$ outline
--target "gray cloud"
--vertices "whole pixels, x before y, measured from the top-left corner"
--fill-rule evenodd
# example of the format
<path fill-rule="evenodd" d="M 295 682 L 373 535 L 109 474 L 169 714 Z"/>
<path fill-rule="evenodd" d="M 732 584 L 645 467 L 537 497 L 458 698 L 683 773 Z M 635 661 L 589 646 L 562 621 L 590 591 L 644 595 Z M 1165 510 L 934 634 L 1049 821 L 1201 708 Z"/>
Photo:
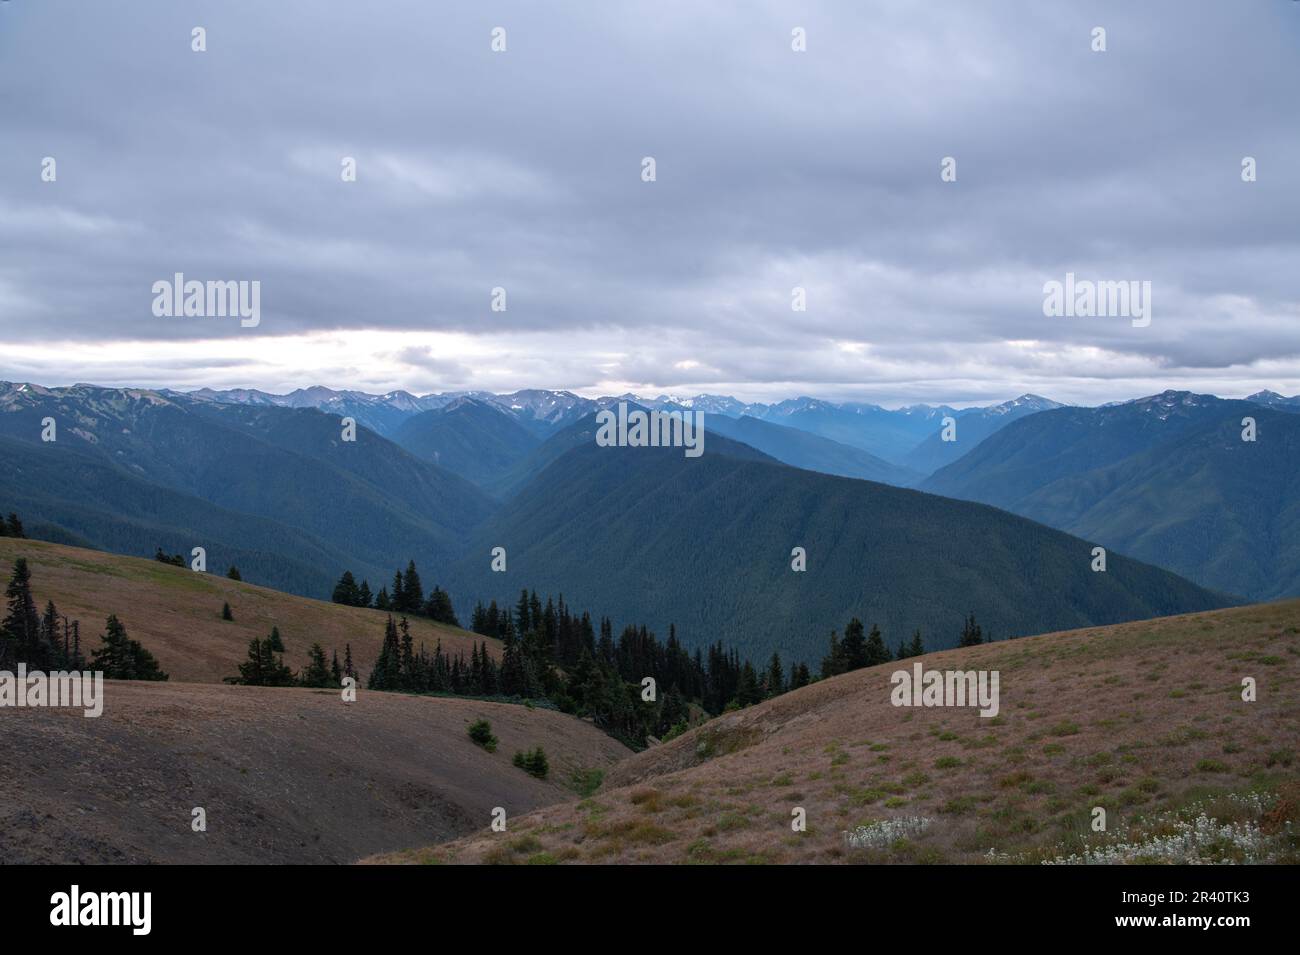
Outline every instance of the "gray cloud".
<path fill-rule="evenodd" d="M 0 347 L 0 375 L 53 382 L 140 373 L 137 383 L 442 388 L 687 388 L 770 398 L 799 392 L 880 399 L 978 400 L 1025 388 L 1066 400 L 1109 400 L 1164 386 L 1300 391 L 1300 293 L 1297 289 L 1300 143 L 1292 102 L 1300 81 L 1300 4 L 1170 1 L 1059 6 L 1028 2 L 732 3 L 553 3 L 332 5 L 328 17 L 306 0 L 187 5 L 151 0 L 120 4 L 19 0 L 0 6 L 0 83 L 6 91 L 6 147 L 0 154 Z M 255 331 L 213 319 L 155 319 L 150 286 L 178 271 L 190 278 L 261 280 L 264 321 Z M 1156 319 L 1144 330 L 1121 319 L 1045 319 L 1041 283 L 1070 271 L 1087 278 L 1151 280 Z M 411 339 L 375 345 L 367 360 L 270 365 L 243 350 L 246 338 L 339 334 L 364 351 L 380 332 Z M 97 361 L 85 349 L 119 341 L 158 345 L 153 362 Z M 808 288 L 809 312 L 790 312 L 793 285 Z M 941 157 L 957 158 L 958 182 L 939 182 Z M 489 30 L 507 28 L 509 52 L 490 52 Z M 791 27 L 807 28 L 808 53 L 790 52 Z M 1090 52 L 1089 30 L 1107 28 L 1108 53 Z M 39 181 L 43 156 L 58 159 L 58 182 Z M 190 29 L 207 28 L 208 52 L 190 52 Z M 1259 182 L 1240 182 L 1245 155 L 1259 160 Z M 339 181 L 343 156 L 357 158 L 358 182 Z M 508 289 L 508 311 L 489 311 L 492 287 Z M 640 182 L 640 159 L 657 160 L 658 182 Z"/>

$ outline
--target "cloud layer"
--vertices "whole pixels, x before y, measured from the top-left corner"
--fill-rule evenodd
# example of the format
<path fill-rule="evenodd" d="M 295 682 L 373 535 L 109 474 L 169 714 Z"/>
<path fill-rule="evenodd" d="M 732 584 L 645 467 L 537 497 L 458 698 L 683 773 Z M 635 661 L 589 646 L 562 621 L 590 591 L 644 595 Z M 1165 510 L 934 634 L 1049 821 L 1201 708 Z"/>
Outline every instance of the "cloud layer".
<path fill-rule="evenodd" d="M 1263 387 L 1300 392 L 1299 132 L 1292 103 L 1300 81 L 1300 3 L 1272 2 L 924 3 L 523 3 L 330 5 L 294 0 L 183 5 L 157 0 L 118 4 L 15 0 L 0 7 L 0 87 L 7 91 L 0 185 L 0 376 L 40 381 L 285 388 L 314 383 L 371 390 L 554 387 L 585 391 L 727 391 L 758 400 L 807 393 L 829 397 L 963 402 L 1032 391 L 1069 401 L 1107 401 L 1176 386 L 1241 395 Z M 225 319 L 153 317 L 151 284 L 173 276 L 261 281 L 263 322 L 254 330 Z M 1042 284 L 1069 273 L 1093 279 L 1152 281 L 1154 320 L 1044 318 Z M 807 289 L 807 312 L 791 311 L 792 287 Z M 957 181 L 940 181 L 942 158 L 956 158 Z M 807 53 L 791 51 L 792 28 L 806 29 Z M 57 182 L 41 181 L 43 157 L 56 158 Z M 356 158 L 357 182 L 341 181 L 343 157 Z M 1245 156 L 1257 160 L 1258 182 L 1241 181 Z M 206 29 L 207 52 L 191 51 L 193 27 Z M 1106 28 L 1106 53 L 1090 49 L 1095 26 Z M 655 157 L 657 181 L 641 181 L 644 156 Z M 495 26 L 506 28 L 506 52 L 489 47 Z M 507 310 L 490 310 L 493 288 L 506 289 Z"/>

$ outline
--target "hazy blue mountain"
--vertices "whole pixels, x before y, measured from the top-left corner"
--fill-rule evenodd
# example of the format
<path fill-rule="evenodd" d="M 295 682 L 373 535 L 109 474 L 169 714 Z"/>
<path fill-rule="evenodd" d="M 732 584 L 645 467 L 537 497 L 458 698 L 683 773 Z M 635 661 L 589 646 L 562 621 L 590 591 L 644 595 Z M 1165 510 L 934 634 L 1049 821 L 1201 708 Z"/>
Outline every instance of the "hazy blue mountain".
<path fill-rule="evenodd" d="M 55 448 L 110 465 L 138 482 L 132 486 L 146 504 L 166 490 L 169 509 L 158 527 L 216 532 L 216 524 L 185 520 L 184 500 L 194 499 L 217 509 L 293 529 L 320 545 L 308 559 L 301 556 L 299 540 L 267 530 L 220 538 L 289 562 L 320 560 L 321 546 L 332 555 L 318 573 L 335 578 L 345 565 L 359 572 L 389 571 L 412 556 L 427 567 L 442 563 L 460 551 L 467 534 L 491 512 L 492 500 L 462 478 L 422 461 L 367 429 L 358 429 L 356 442 L 342 442 L 340 419 L 315 410 L 193 401 L 142 390 L 80 387 L 53 390 L 0 386 L 0 433 L 26 443 L 41 452 Z M 81 469 L 87 484 L 60 483 L 26 489 L 40 501 L 30 518 L 65 527 L 109 549 L 138 554 L 139 535 L 113 516 L 124 509 L 121 480 Z M 58 423 L 58 440 L 51 445 L 40 441 L 41 421 L 48 416 Z M 101 518 L 93 523 L 86 511 L 95 511 Z"/>
<path fill-rule="evenodd" d="M 438 410 L 423 412 L 406 419 L 393 433 L 392 440 L 413 454 L 461 476 L 481 487 L 489 487 L 499 480 L 542 441 L 529 429 L 495 404 L 463 397 Z"/>
<path fill-rule="evenodd" d="M 914 406 L 893 411 L 875 405 L 856 403 L 837 404 L 805 397 L 781 402 L 768 408 L 760 417 L 766 421 L 810 432 L 835 441 L 865 450 L 878 457 L 897 464 L 935 428 L 944 415 L 954 411 L 947 406 Z"/>
<path fill-rule="evenodd" d="M 1177 391 L 1098 409 L 1071 408 L 1045 412 L 1015 422 L 921 484 L 923 490 L 993 504 L 1173 570 L 1204 585 L 1260 600 L 1300 594 L 1300 417 L 1252 403 Z M 1242 419 L 1256 419 L 1257 441 L 1242 441 Z"/>
<path fill-rule="evenodd" d="M 1028 415 L 1061 407 L 1060 403 L 1027 393 L 1015 399 L 992 406 L 962 409 L 951 414 L 955 421 L 955 441 L 942 441 L 942 418 L 935 422 L 932 430 L 924 440 L 904 456 L 903 463 L 908 467 L 923 474 L 929 474 L 967 454 L 982 441 L 1012 422 Z"/>
<path fill-rule="evenodd" d="M 926 473 L 974 445 L 965 440 L 955 449 L 947 444 L 927 450 L 919 447 L 939 431 L 942 417 L 975 415 L 988 420 L 971 426 L 970 436 L 990 434 L 1000 424 L 1033 410 L 1054 406 L 1055 402 L 1029 395 L 987 408 L 954 409 L 947 406 L 914 405 L 892 410 L 871 404 L 831 402 L 804 396 L 773 404 L 741 401 L 731 396 L 703 394 L 691 396 L 662 394 L 652 398 L 630 394 L 590 399 L 564 390 L 526 389 L 510 393 L 452 392 L 416 396 L 400 390 L 378 395 L 312 385 L 281 396 L 252 389 L 198 390 L 187 396 L 204 402 L 314 409 L 355 419 L 359 424 L 390 438 L 404 422 L 418 414 L 441 409 L 465 397 L 496 406 L 538 438 L 546 439 L 594 411 L 624 401 L 652 410 L 690 409 L 737 419 L 746 416 L 813 434 L 863 450 L 882 460 Z"/>
<path fill-rule="evenodd" d="M 888 462 L 861 449 L 833 441 L 816 434 L 746 416 L 734 419 L 722 414 L 705 414 L 706 433 L 716 433 L 748 445 L 769 455 L 782 463 L 821 473 L 872 480 L 899 486 L 909 486 L 923 477 L 920 472 Z"/>
<path fill-rule="evenodd" d="M 680 449 L 602 448 L 589 439 L 590 427 L 566 430 L 569 443 L 514 497 L 477 532 L 469 554 L 448 576 L 459 600 L 490 599 L 513 602 L 520 586 L 563 594 L 572 605 L 598 608 L 620 624 L 641 620 L 664 633 L 670 621 L 691 647 L 723 639 L 759 659 L 774 650 L 813 662 L 820 658 L 832 628 L 842 628 L 851 615 L 881 625 L 891 643 L 920 627 L 930 647 L 954 644 L 964 615 L 973 611 L 985 627 L 1000 637 L 1210 608 L 1228 601 L 1166 571 L 1113 554 L 1107 574 L 1090 571 L 1091 543 L 995 509 L 873 483 L 790 468 L 717 434 L 708 434 L 704 456 L 689 460 Z M 490 572 L 491 549 L 507 548 L 507 573 Z M 807 550 L 807 572 L 791 571 L 791 549 L 799 545 Z"/>

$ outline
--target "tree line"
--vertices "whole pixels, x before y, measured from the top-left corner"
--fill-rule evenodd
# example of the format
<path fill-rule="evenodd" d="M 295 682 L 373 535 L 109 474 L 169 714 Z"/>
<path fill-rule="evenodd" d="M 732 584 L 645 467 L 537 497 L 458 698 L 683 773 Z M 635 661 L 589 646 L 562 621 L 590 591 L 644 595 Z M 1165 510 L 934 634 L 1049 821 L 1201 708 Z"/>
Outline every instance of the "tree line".
<path fill-rule="evenodd" d="M 478 602 L 471 613 L 470 631 L 501 642 L 500 660 L 493 657 L 486 642 L 473 644 L 470 655 L 446 653 L 439 640 L 432 649 L 414 642 L 406 616 L 415 614 L 459 626 L 449 595 L 436 585 L 429 600 L 424 599 L 414 561 L 395 575 L 393 588 L 367 603 L 368 584 L 345 572 L 335 589 L 335 602 L 390 609 L 380 652 L 369 674 L 368 688 L 376 690 L 547 700 L 564 712 L 588 718 L 610 734 L 634 746 L 644 746 L 647 737 L 671 738 L 701 719 L 754 704 L 829 677 L 926 652 L 920 631 L 890 651 L 877 625 L 868 632 L 860 620 L 852 618 L 841 636 L 833 630 L 828 652 L 815 675 L 804 662 L 785 663 L 777 652 L 760 668 L 720 642 L 689 652 L 681 643 L 672 624 L 664 641 L 643 625 L 627 625 L 616 635 L 612 620 L 568 607 L 562 595 L 542 600 L 535 591 L 522 590 L 513 607 Z M 984 641 L 973 614 L 964 625 L 959 645 L 968 646 Z M 646 678 L 653 680 L 653 693 L 647 692 Z"/>
<path fill-rule="evenodd" d="M 358 585 L 351 571 L 345 571 L 333 590 L 332 602 L 350 606 L 369 608 L 411 616 L 421 616 L 459 628 L 461 624 L 455 614 L 450 596 L 436 585 L 426 598 L 415 563 L 410 560 L 405 571 L 395 571 L 391 594 L 387 587 L 383 587 L 377 595 L 372 595 L 369 583 L 365 579 Z"/>
<path fill-rule="evenodd" d="M 239 664 L 239 676 L 226 678 L 224 682 L 244 685 L 265 686 L 298 686 L 320 688 L 341 687 L 345 677 L 356 679 L 357 675 L 353 661 L 350 643 L 346 644 L 344 660 L 340 661 L 337 650 L 332 651 L 332 659 L 327 659 L 324 649 L 319 642 L 313 643 L 308 653 L 309 663 L 296 674 L 283 661 L 285 646 L 277 626 L 273 626 L 269 636 L 250 640 L 245 661 Z"/>

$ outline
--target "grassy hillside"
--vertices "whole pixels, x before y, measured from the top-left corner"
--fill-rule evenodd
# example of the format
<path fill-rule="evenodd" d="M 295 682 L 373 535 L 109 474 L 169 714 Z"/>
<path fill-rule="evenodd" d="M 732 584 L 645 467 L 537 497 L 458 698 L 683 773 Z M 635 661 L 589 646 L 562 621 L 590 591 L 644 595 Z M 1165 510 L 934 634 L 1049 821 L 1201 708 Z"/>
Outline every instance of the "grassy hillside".
<path fill-rule="evenodd" d="M 361 692 L 355 704 L 343 704 L 337 691 L 186 684 L 142 684 L 106 682 L 104 715 L 96 719 L 53 709 L 5 709 L 0 744 L 0 857 L 9 863 L 175 863 L 198 864 L 350 863 L 365 855 L 461 835 L 488 825 L 493 807 L 505 807 L 508 819 L 573 795 L 568 779 L 607 767 L 629 752 L 592 726 L 557 712 L 512 705 Z M 513 752 L 542 745 L 552 763 L 549 780 L 537 780 L 511 765 Z M 486 717 L 501 744 L 490 754 L 468 740 L 468 724 Z M 191 830 L 193 808 L 206 810 L 207 832 Z"/>
<path fill-rule="evenodd" d="M 1128 861 L 1170 861 L 1170 846 L 1193 846 L 1200 860 L 1300 862 L 1300 602 L 1291 601 L 1052 634 L 923 656 L 924 668 L 1000 670 L 1000 714 L 982 719 L 974 709 L 894 707 L 890 701 L 892 664 L 851 673 L 728 715 L 620 763 L 594 795 L 518 818 L 503 835 L 484 831 L 443 845 L 381 856 L 381 862 L 748 862 L 1040 862 L 1118 843 L 1142 848 L 1110 850 Z M 1093 807 L 1107 810 L 1107 834 L 1090 832 Z M 1243 702 L 1240 683 L 1248 675 L 1258 682 L 1257 702 Z M 807 810 L 807 832 L 791 831 L 792 808 Z M 845 833 L 857 833 L 862 845 L 850 845 Z"/>
<path fill-rule="evenodd" d="M 61 613 L 81 621 L 82 649 L 97 647 L 107 614 L 115 613 L 131 635 L 157 656 L 163 669 L 176 681 L 216 682 L 237 674 L 237 664 L 245 659 L 249 640 L 267 636 L 272 626 L 278 626 L 286 647 L 285 662 L 296 670 L 305 665 L 311 643 L 320 642 L 328 654 L 336 648 L 342 660 L 345 644 L 351 642 L 355 664 L 364 680 L 381 647 L 386 617 L 384 613 L 304 598 L 225 578 L 217 573 L 202 574 L 154 561 L 36 541 L 0 538 L 0 583 L 8 580 L 15 558 L 25 556 L 31 569 L 34 594 L 41 608 L 51 598 Z M 470 654 L 472 644 L 485 638 L 423 619 L 410 618 L 411 631 L 417 647 L 423 641 L 431 649 L 440 639 L 445 652 Z M 231 604 L 234 622 L 221 620 L 223 601 Z"/>
<path fill-rule="evenodd" d="M 671 622 L 688 648 L 722 640 L 759 662 L 778 650 L 786 660 L 820 661 L 833 628 L 841 630 L 852 616 L 879 625 L 891 647 L 920 627 L 929 648 L 955 645 L 964 616 L 973 611 L 986 629 L 1003 637 L 1222 607 L 1229 600 L 1162 570 L 1111 553 L 1105 574 L 1091 571 L 1091 543 L 992 508 L 879 484 L 808 472 L 777 464 L 747 447 L 710 433 L 702 457 L 688 460 L 679 448 L 602 448 L 587 440 L 560 456 L 485 524 L 471 557 L 452 568 L 447 578 L 457 600 L 512 600 L 520 585 L 566 596 L 568 603 L 666 633 Z M 497 545 L 507 548 L 509 574 L 491 573 L 487 555 Z M 806 548 L 807 572 L 791 570 L 791 549 Z"/>

